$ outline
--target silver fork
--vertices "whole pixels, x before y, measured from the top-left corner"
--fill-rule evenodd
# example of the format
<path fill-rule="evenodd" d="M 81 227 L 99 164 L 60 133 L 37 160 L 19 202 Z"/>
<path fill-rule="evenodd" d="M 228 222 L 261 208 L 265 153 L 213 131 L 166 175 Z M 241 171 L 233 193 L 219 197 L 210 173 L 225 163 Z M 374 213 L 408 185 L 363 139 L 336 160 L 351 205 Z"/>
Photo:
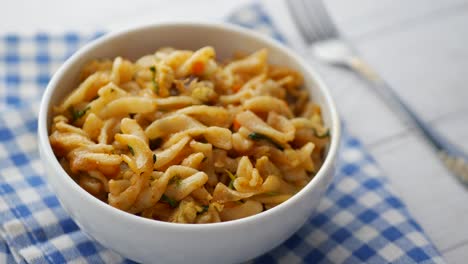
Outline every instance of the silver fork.
<path fill-rule="evenodd" d="M 463 183 L 468 184 L 468 155 L 426 124 L 394 91 L 366 62 L 361 59 L 353 48 L 339 33 L 321 0 L 287 0 L 288 6 L 291 14 L 304 39 L 311 48 L 314 55 L 319 59 L 329 64 L 344 67 L 353 71 L 371 84 L 373 88 L 384 101 L 390 104 L 393 109 L 398 111 L 420 132 L 430 145 L 434 147 L 437 152 L 440 159 L 451 172 Z"/>

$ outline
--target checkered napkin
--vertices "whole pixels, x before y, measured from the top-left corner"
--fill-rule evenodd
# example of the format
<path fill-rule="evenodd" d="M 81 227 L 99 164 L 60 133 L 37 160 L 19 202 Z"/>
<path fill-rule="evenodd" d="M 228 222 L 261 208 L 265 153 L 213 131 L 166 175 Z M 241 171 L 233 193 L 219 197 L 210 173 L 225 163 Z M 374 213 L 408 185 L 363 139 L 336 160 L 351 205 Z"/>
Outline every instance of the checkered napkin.
<path fill-rule="evenodd" d="M 66 213 L 44 179 L 44 171 L 38 155 L 36 132 L 37 128 L 37 109 L 41 95 L 53 71 L 82 44 L 96 37 L 96 34 L 69 33 L 61 35 L 52 35 L 41 33 L 33 36 L 11 35 L 0 36 L 0 262 L 41 263 L 85 262 L 94 263 L 108 263 L 129 262 L 116 253 L 104 247 L 84 233 Z M 315 213 L 300 230 L 279 247 L 256 259 L 251 263 L 339 263 L 343 262 L 350 263 L 412 263 L 416 262 L 443 263 L 441 256 L 399 198 L 392 192 L 388 182 L 372 159 L 363 148 L 358 140 L 347 133 L 345 127 L 337 175 Z M 257 3 L 236 12 L 230 19 L 231 22 L 267 33 L 280 41 L 284 41 L 274 28 L 269 18 Z"/>

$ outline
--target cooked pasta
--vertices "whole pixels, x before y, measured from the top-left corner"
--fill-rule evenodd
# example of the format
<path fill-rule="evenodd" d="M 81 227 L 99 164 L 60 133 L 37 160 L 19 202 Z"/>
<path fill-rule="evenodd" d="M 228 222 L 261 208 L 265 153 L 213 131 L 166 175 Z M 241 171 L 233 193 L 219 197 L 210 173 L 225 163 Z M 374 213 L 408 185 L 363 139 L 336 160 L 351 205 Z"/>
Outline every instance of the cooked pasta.
<path fill-rule="evenodd" d="M 147 218 L 178 223 L 210 223 L 233 220 L 261 213 L 287 200 L 302 188 L 311 180 L 322 164 L 330 137 L 328 129 L 323 124 L 320 107 L 311 101 L 300 74 L 290 68 L 269 64 L 267 50 L 261 50 L 249 55 L 238 55 L 224 62 L 216 61 L 214 47 L 204 47 L 196 51 L 162 48 L 133 62 L 120 57 L 110 60 L 94 60 L 82 68 L 79 85 L 60 105 L 56 106 L 49 139 L 55 154 L 67 173 L 84 189 L 99 199 L 121 210 Z"/>

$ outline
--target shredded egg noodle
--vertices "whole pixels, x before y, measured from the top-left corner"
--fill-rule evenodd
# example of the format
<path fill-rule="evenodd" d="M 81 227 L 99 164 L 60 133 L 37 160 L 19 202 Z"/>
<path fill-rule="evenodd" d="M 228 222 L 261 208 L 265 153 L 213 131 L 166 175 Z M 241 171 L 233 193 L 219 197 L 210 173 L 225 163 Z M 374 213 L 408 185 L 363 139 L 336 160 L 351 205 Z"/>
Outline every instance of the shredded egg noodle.
<path fill-rule="evenodd" d="M 221 62 L 216 60 L 214 48 L 207 46 L 195 51 L 162 48 L 133 62 L 120 57 L 89 62 L 82 70 L 79 84 L 60 105 L 56 106 L 49 139 L 55 154 L 66 172 L 86 191 L 115 208 L 150 219 L 179 223 L 212 223 L 237 219 L 261 213 L 287 200 L 307 184 L 313 177 L 322 164 L 329 141 L 329 131 L 323 125 L 320 107 L 312 102 L 299 73 L 286 67 L 269 64 L 267 50 L 260 50 L 252 54 L 235 54 L 231 59 Z"/>

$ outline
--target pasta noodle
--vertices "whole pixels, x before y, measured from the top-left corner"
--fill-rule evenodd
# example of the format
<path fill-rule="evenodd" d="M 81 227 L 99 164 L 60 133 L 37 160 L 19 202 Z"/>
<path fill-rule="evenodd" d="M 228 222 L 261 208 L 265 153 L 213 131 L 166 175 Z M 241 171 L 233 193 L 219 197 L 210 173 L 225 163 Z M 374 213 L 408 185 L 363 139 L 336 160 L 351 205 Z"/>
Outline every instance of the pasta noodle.
<path fill-rule="evenodd" d="M 234 220 L 260 213 L 286 201 L 310 181 L 322 164 L 331 135 L 323 123 L 320 108 L 310 100 L 308 92 L 303 88 L 301 75 L 292 69 L 268 63 L 268 51 L 264 49 L 247 56 L 236 57 L 223 62 L 217 61 L 214 47 L 207 46 L 195 51 L 162 48 L 133 62 L 120 57 L 110 60 L 94 60 L 83 68 L 78 87 L 56 108 L 49 139 L 56 156 L 68 174 L 84 189 L 99 199 L 118 209 L 150 219 L 179 223 L 211 223 Z"/>

